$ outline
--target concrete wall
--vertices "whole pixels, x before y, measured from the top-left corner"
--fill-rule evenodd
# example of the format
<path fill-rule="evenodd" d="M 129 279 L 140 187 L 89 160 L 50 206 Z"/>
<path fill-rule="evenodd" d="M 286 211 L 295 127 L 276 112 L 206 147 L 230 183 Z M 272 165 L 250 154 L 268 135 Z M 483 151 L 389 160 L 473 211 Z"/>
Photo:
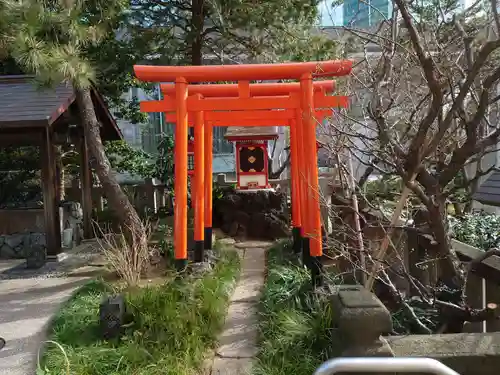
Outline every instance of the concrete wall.
<path fill-rule="evenodd" d="M 457 372 L 461 375 L 490 375 L 497 374 L 500 368 L 500 333 L 461 333 L 459 334 L 421 335 L 412 335 L 401 337 L 387 337 L 386 339 L 397 357 L 428 357 L 438 360 Z"/>

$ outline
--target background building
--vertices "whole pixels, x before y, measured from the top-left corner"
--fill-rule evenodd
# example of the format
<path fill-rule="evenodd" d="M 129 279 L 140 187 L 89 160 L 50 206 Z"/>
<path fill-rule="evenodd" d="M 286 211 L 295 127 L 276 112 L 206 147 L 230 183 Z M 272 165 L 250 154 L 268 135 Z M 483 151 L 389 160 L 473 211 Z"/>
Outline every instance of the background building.
<path fill-rule="evenodd" d="M 388 0 L 369 0 L 365 1 L 353 0 L 344 0 L 343 9 L 343 26 L 362 28 L 370 28 L 377 25 L 382 21 L 390 17 L 390 10 L 392 3 Z"/>

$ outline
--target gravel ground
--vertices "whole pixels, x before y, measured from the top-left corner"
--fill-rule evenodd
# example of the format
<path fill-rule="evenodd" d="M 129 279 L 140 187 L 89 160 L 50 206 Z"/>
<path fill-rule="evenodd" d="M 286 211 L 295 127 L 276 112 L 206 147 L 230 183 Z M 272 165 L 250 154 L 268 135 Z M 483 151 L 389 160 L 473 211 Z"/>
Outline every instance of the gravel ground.
<path fill-rule="evenodd" d="M 62 260 L 55 262 L 48 262 L 42 267 L 38 269 L 27 269 L 23 260 L 12 260 L 0 261 L 0 280 L 27 279 L 41 279 L 66 277 L 68 273 L 80 267 L 86 266 L 101 257 L 101 251 L 96 247 L 94 243 L 89 243 L 81 245 L 74 249 L 62 254 Z"/>

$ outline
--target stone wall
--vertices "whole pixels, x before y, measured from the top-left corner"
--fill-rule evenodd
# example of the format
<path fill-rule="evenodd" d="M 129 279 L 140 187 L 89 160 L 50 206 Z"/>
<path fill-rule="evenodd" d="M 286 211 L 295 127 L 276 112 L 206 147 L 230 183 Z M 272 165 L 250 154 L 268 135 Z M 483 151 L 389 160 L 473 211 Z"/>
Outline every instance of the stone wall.
<path fill-rule="evenodd" d="M 0 259 L 18 259 L 25 258 L 27 248 L 31 248 L 33 245 L 46 246 L 45 230 L 44 213 L 44 209 L 24 209 L 0 209 Z"/>
<path fill-rule="evenodd" d="M 18 259 L 27 258 L 31 252 L 35 250 L 38 252 L 46 250 L 46 240 L 44 216 L 44 209 L 0 209 L 0 259 Z M 75 244 L 79 244 L 82 237 L 82 212 L 80 203 L 70 202 L 63 202 L 60 209 L 61 225 L 61 231 L 70 231 L 69 236 L 66 236 L 67 243 L 63 243 L 63 247 L 71 247 Z"/>
<path fill-rule="evenodd" d="M 386 336 L 392 329 L 391 317 L 389 312 L 376 296 L 360 286 L 354 285 L 336 286 L 332 292 L 331 301 L 335 317 L 332 326 L 336 330 L 335 339 L 344 345 L 342 357 L 423 357 L 436 359 L 462 375 L 491 375 L 497 373 L 500 366 L 500 332 L 494 333 L 470 333 L 396 336 Z"/>
<path fill-rule="evenodd" d="M 34 246 L 40 246 L 44 248 L 46 247 L 46 237 L 45 233 L 35 232 L 23 232 L 25 233 L 20 233 L 5 235 L 0 235 L 0 259 L 22 259 L 26 257 L 26 249 L 32 248 Z"/>
<path fill-rule="evenodd" d="M 269 190 L 247 191 L 237 191 L 231 187 L 223 188 L 223 195 L 221 199 L 215 199 L 213 203 L 213 223 L 214 227 L 218 227 L 230 236 L 237 236 L 261 239 L 267 239 L 272 240 L 283 237 L 289 236 L 289 218 L 287 214 L 287 205 L 286 194 Z"/>

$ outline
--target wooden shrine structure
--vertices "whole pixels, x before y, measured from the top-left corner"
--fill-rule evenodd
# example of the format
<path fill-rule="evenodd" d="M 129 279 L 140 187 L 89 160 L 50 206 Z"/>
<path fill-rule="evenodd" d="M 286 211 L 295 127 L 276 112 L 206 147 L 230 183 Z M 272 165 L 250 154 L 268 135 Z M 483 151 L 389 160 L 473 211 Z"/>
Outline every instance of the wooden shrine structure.
<path fill-rule="evenodd" d="M 80 150 L 80 180 L 82 187 L 83 228 L 85 238 L 93 237 L 92 222 L 92 198 L 91 194 L 92 184 L 91 172 L 89 164 L 90 160 L 78 111 L 74 89 L 70 85 L 62 84 L 50 89 L 37 87 L 31 76 L 0 76 L 0 148 L 10 146 L 39 146 L 41 153 L 41 176 L 43 196 L 44 224 L 46 235 L 47 254 L 49 258 L 57 255 L 61 250 L 61 233 L 59 213 L 60 203 L 56 185 L 56 158 L 55 147 L 60 144 L 69 143 L 77 145 Z M 101 136 L 103 140 L 115 140 L 122 139 L 122 135 L 113 117 L 106 106 L 103 97 L 92 87 L 91 94 L 97 117 L 101 124 Z"/>

